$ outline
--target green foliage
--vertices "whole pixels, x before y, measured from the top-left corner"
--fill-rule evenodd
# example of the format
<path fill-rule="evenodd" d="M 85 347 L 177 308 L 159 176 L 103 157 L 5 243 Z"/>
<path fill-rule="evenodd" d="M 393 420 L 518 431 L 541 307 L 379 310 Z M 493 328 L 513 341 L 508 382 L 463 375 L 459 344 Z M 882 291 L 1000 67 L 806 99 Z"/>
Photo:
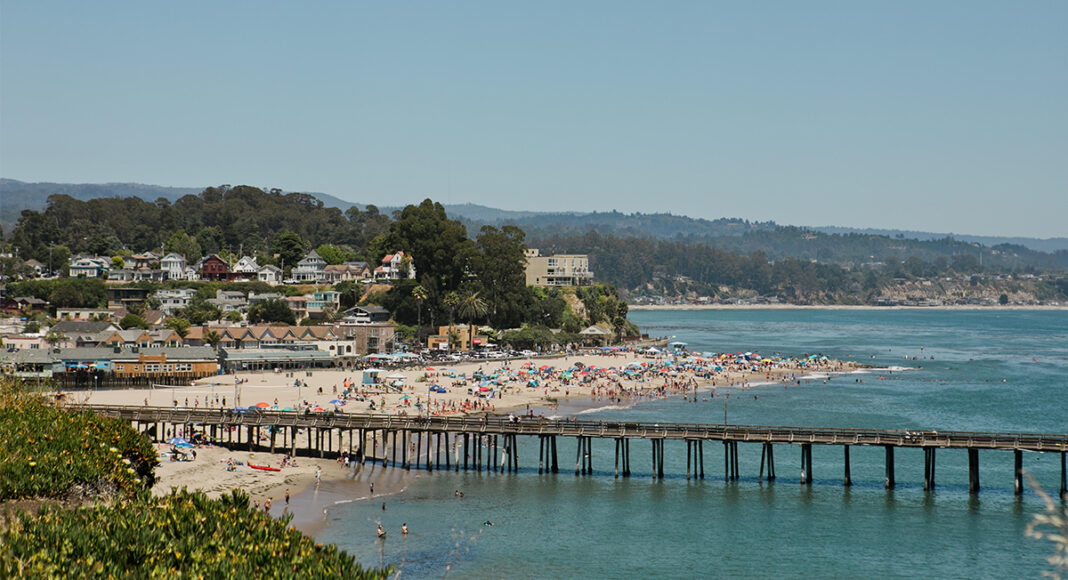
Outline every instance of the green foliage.
<path fill-rule="evenodd" d="M 34 497 L 59 497 L 67 495 L 77 486 L 85 493 L 97 492 L 132 497 L 152 485 L 152 469 L 159 464 L 153 447 L 126 423 L 118 419 L 102 418 L 88 412 L 74 412 L 48 405 L 40 398 L 14 392 L 9 383 L 0 394 L 0 500 Z"/>
<path fill-rule="evenodd" d="M 40 331 L 41 327 L 40 323 L 34 320 L 30 320 L 24 327 L 23 332 L 28 334 L 32 333 L 36 333 Z"/>
<path fill-rule="evenodd" d="M 201 247 L 196 237 L 188 235 L 184 229 L 180 228 L 168 237 L 164 244 L 164 250 L 168 253 L 174 253 L 184 256 L 187 262 L 191 264 L 198 260 L 202 255 Z"/>
<path fill-rule="evenodd" d="M 502 344 L 517 349 L 533 349 L 539 346 L 548 346 L 556 343 L 556 338 L 548 328 L 543 326 L 530 326 L 517 331 L 506 332 L 498 341 Z"/>
<path fill-rule="evenodd" d="M 50 302 L 55 308 L 96 308 L 106 306 L 107 302 L 107 287 L 104 281 L 99 279 L 69 278 L 62 279 L 14 281 L 7 284 L 7 296 L 31 296 Z"/>
<path fill-rule="evenodd" d="M 466 228 L 459 222 L 448 218 L 442 205 L 427 199 L 417 206 L 410 205 L 401 210 L 385 238 L 386 251 L 402 250 L 412 258 L 417 274 L 422 279 L 432 280 L 443 293 L 456 290 L 466 277 L 468 262 L 474 250 L 474 244 L 467 236 Z M 374 257 L 375 264 L 384 256 L 384 252 Z"/>
<path fill-rule="evenodd" d="M 149 326 L 144 318 L 139 315 L 131 313 L 123 317 L 119 322 L 119 326 L 124 330 L 132 328 L 148 329 Z"/>
<path fill-rule="evenodd" d="M 164 322 L 164 327 L 174 330 L 183 339 L 188 335 L 189 329 L 191 325 L 188 319 L 178 316 L 172 316 Z"/>
<path fill-rule="evenodd" d="M 182 489 L 156 500 L 124 503 L 112 508 L 100 507 L 69 510 L 46 508 L 35 516 L 22 516 L 4 535 L 0 550 L 0 574 L 9 577 L 101 577 L 284 578 L 387 578 L 391 570 L 365 570 L 350 556 L 332 545 L 322 546 L 287 525 L 290 518 L 276 520 L 249 507 L 248 495 L 236 490 L 218 500 L 211 500 L 201 492 L 190 492 Z"/>
<path fill-rule="evenodd" d="M 316 248 L 316 252 L 325 260 L 328 265 L 334 265 L 341 264 L 349 260 L 350 258 L 349 254 L 340 248 L 330 244 L 321 244 Z"/>
<path fill-rule="evenodd" d="M 272 252 L 279 255 L 280 262 L 284 264 L 286 268 L 293 268 L 305 255 L 305 244 L 298 233 L 290 231 L 284 231 L 274 238 L 271 248 Z"/>
<path fill-rule="evenodd" d="M 261 323 L 284 323 L 290 325 L 296 324 L 295 314 L 284 301 L 278 300 L 268 300 L 250 306 L 248 310 L 248 318 L 249 322 L 254 324 Z"/>
<path fill-rule="evenodd" d="M 492 324 L 499 327 L 513 327 L 525 321 L 528 295 L 526 291 L 524 232 L 515 226 L 505 226 L 500 229 L 487 226 L 481 229 L 476 241 L 469 268 L 474 277 L 474 283 L 486 307 L 486 311 Z"/>

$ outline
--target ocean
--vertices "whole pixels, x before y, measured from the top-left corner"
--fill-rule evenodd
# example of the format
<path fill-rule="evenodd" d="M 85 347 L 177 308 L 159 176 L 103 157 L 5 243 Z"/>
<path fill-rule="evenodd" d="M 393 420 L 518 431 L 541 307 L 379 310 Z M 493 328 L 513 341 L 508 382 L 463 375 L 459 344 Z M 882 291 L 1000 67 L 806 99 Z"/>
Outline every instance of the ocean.
<path fill-rule="evenodd" d="M 593 441 L 594 475 L 576 477 L 568 464 L 576 443 L 560 438 L 558 475 L 537 474 L 537 440 L 520 441 L 518 474 L 436 472 L 412 476 L 404 492 L 387 498 L 389 511 L 382 511 L 379 500 L 342 502 L 331 508 L 317 540 L 337 544 L 367 566 L 394 565 L 407 578 L 694 578 L 878 577 L 993 578 L 1039 577 L 1053 544 L 1024 537 L 1025 526 L 1044 504 L 1031 488 L 1018 498 L 1013 492 L 1013 456 L 1005 451 L 980 451 L 980 494 L 968 494 L 966 451 L 939 450 L 935 491 L 923 491 L 923 452 L 899 448 L 896 454 L 896 490 L 883 489 L 883 448 L 851 446 L 852 488 L 842 486 L 842 448 L 813 446 L 814 483 L 800 486 L 800 446 L 776 446 L 777 481 L 757 481 L 761 445 L 739 443 L 741 479 L 724 482 L 722 445 L 705 444 L 705 480 L 687 480 L 685 443 L 666 443 L 665 479 L 651 478 L 651 443 L 631 441 L 632 477 L 615 479 L 613 440 Z M 1064 402 L 1068 371 L 1068 311 L 976 310 L 797 310 L 635 311 L 629 318 L 652 336 L 669 336 L 698 352 L 748 351 L 793 356 L 820 354 L 881 368 L 802 381 L 801 385 L 765 385 L 693 403 L 676 398 L 641 403 L 622 409 L 591 401 L 599 410 L 583 412 L 583 419 L 702 422 L 797 426 L 1063 433 L 1068 432 L 1068 406 Z M 1060 454 L 1025 453 L 1024 468 L 1052 495 L 1059 490 Z M 377 541 L 374 531 L 379 522 L 391 533 Z M 411 532 L 401 537 L 402 522 Z"/>

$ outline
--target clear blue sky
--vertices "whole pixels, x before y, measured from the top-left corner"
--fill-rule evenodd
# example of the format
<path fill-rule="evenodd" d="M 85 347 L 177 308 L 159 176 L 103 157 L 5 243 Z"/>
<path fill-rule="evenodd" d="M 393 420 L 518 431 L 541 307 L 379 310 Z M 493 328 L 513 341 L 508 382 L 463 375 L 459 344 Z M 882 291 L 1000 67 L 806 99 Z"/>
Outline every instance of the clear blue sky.
<path fill-rule="evenodd" d="M 430 198 L 447 203 L 473 202 L 506 209 L 668 212 L 706 218 L 736 217 L 787 224 L 897 228 L 987 235 L 1068 236 L 1068 1 L 836 2 L 575 2 L 65 2 L 1 0 L 0 16 L 0 175 L 25 181 L 132 182 L 195 187 L 227 183 L 329 193 L 352 201 L 392 206 Z"/>

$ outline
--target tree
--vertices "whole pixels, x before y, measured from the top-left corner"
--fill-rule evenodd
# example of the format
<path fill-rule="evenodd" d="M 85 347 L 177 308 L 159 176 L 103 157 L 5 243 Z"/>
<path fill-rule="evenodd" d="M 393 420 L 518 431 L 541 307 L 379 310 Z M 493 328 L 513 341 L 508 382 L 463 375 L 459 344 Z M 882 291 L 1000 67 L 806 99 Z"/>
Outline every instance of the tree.
<path fill-rule="evenodd" d="M 1009 298 L 1007 294 L 1003 293 L 999 296 L 999 297 L 998 301 L 1000 305 L 1007 305 L 1009 302 Z"/>
<path fill-rule="evenodd" d="M 113 256 L 111 260 L 111 267 L 114 269 L 121 269 L 125 268 L 125 263 L 124 259 L 120 256 Z"/>
<path fill-rule="evenodd" d="M 405 207 L 391 225 L 382 247 L 404 251 L 412 259 L 417 275 L 432 277 L 444 292 L 455 291 L 466 277 L 469 258 L 473 252 L 473 243 L 467 236 L 466 228 L 459 221 L 449 220 L 442 205 L 427 199 L 417 206 L 411 205 Z M 376 260 L 383 258 L 384 253 L 372 257 Z"/>
<path fill-rule="evenodd" d="M 316 252 L 325 260 L 328 265 L 335 265 L 344 263 L 348 258 L 346 252 L 336 246 L 329 244 L 322 244 L 316 248 Z"/>
<path fill-rule="evenodd" d="M 54 330 L 50 329 L 44 337 L 44 341 L 52 347 L 66 340 L 67 337 L 61 332 Z"/>
<path fill-rule="evenodd" d="M 461 299 L 458 293 L 454 292 L 448 292 L 442 300 L 443 305 L 448 312 L 448 319 L 450 327 L 453 323 L 456 309 L 461 303 Z"/>
<path fill-rule="evenodd" d="M 188 263 L 193 263 L 201 257 L 201 246 L 195 237 L 191 236 L 183 229 L 179 229 L 170 235 L 164 243 L 164 250 L 168 253 L 173 253 L 184 256 Z"/>
<path fill-rule="evenodd" d="M 128 314 L 119 321 L 119 326 L 124 330 L 132 328 L 148 329 L 149 326 L 144 318 L 136 314 Z"/>
<path fill-rule="evenodd" d="M 419 328 L 421 328 L 421 316 L 422 306 L 429 296 L 426 290 L 423 286 L 419 285 L 412 289 L 411 297 L 416 301 L 418 306 L 417 325 L 417 333 Z"/>
<path fill-rule="evenodd" d="M 224 318 L 227 321 L 233 323 L 239 323 L 244 320 L 244 316 L 238 310 L 234 310 L 227 313 Z"/>
<path fill-rule="evenodd" d="M 203 333 L 203 341 L 215 349 L 222 339 L 222 337 L 219 332 L 209 329 Z"/>
<path fill-rule="evenodd" d="M 164 323 L 164 327 L 174 330 L 184 341 L 189 332 L 190 323 L 187 319 L 177 316 L 173 316 Z"/>
<path fill-rule="evenodd" d="M 295 314 L 283 300 L 268 300 L 250 306 L 248 310 L 248 321 L 254 324 L 263 322 L 270 323 L 283 323 L 291 325 L 296 324 Z"/>
<path fill-rule="evenodd" d="M 305 244 L 299 235 L 291 231 L 286 230 L 279 234 L 274 240 L 271 247 L 272 252 L 278 255 L 285 267 L 295 267 L 305 254 Z"/>
<path fill-rule="evenodd" d="M 525 233 L 516 226 L 505 226 L 500 229 L 485 225 L 481 230 L 475 244 L 477 252 L 472 255 L 470 269 L 474 276 L 494 325 L 500 327 L 514 326 L 520 324 L 523 314 L 526 283 L 525 264 Z"/>
<path fill-rule="evenodd" d="M 488 313 L 489 307 L 486 302 L 479 297 L 479 292 L 473 292 L 463 297 L 459 302 L 458 309 L 460 317 L 472 324 L 478 319 L 480 319 Z"/>

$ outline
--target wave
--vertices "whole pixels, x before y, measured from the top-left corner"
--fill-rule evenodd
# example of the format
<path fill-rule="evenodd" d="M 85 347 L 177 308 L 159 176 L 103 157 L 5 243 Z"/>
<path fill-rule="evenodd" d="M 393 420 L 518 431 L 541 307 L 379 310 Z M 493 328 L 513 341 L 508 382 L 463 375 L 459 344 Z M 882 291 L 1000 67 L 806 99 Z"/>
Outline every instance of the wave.
<path fill-rule="evenodd" d="M 630 409 L 634 405 L 609 405 L 607 406 L 591 408 L 576 412 L 575 415 L 581 415 L 605 411 L 612 410 L 625 410 Z"/>

